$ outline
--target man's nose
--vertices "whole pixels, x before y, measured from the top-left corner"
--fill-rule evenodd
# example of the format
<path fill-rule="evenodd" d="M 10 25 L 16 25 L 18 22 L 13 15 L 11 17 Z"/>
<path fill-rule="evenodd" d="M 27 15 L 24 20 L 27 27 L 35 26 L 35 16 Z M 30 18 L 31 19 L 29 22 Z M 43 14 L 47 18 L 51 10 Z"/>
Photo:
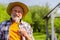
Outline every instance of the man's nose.
<path fill-rule="evenodd" d="M 19 16 L 19 13 L 16 13 L 17 16 Z"/>

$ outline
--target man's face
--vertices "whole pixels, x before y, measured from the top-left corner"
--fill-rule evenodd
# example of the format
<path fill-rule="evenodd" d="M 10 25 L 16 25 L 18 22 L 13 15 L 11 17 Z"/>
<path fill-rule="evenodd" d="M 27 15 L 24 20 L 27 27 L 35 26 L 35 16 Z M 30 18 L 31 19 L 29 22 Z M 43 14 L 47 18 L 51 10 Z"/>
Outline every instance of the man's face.
<path fill-rule="evenodd" d="M 11 12 L 12 21 L 13 20 L 16 22 L 20 21 L 21 18 L 22 20 L 23 10 L 21 7 L 17 6 L 13 8 Z"/>

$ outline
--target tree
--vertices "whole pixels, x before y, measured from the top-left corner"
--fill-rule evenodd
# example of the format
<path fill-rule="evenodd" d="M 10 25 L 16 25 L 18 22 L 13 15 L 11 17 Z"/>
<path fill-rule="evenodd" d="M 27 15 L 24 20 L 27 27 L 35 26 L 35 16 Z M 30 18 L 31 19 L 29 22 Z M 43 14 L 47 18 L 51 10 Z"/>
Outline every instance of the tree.
<path fill-rule="evenodd" d="M 32 20 L 32 24 L 31 25 L 33 26 L 34 32 L 38 31 L 38 32 L 42 31 L 40 32 L 45 32 L 45 21 L 43 19 L 44 15 L 50 11 L 48 10 L 50 10 L 48 5 L 44 6 L 39 6 L 35 5 L 37 6 L 32 6 L 30 7 L 30 11 L 32 15 L 31 16 Z"/>
<path fill-rule="evenodd" d="M 0 4 L 0 22 L 4 21 L 9 19 L 11 17 L 7 14 L 6 9 L 6 5 L 4 4 Z"/>

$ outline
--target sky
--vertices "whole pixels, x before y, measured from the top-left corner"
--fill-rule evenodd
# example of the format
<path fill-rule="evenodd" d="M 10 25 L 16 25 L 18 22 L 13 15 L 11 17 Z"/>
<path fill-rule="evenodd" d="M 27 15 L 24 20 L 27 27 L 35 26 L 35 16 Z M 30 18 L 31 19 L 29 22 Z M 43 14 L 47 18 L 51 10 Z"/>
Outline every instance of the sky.
<path fill-rule="evenodd" d="M 50 8 L 54 8 L 59 2 L 60 4 L 60 0 L 1 0 L 0 3 L 8 4 L 9 3 L 15 1 L 19 1 L 24 3 L 29 6 L 38 5 L 42 6 L 46 5 L 47 2 Z"/>

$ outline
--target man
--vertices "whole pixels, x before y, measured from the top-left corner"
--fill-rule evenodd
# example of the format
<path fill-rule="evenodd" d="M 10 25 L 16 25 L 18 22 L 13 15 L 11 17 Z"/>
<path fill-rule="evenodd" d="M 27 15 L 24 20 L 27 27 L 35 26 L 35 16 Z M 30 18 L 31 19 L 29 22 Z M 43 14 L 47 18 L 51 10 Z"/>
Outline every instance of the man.
<path fill-rule="evenodd" d="M 20 2 L 12 2 L 8 5 L 7 9 L 7 13 L 11 16 L 11 19 L 1 23 L 0 26 L 0 40 L 33 40 L 32 30 L 31 26 L 27 23 L 22 21 L 22 18 L 24 18 L 28 11 L 29 11 L 27 6 L 24 4 Z"/>

